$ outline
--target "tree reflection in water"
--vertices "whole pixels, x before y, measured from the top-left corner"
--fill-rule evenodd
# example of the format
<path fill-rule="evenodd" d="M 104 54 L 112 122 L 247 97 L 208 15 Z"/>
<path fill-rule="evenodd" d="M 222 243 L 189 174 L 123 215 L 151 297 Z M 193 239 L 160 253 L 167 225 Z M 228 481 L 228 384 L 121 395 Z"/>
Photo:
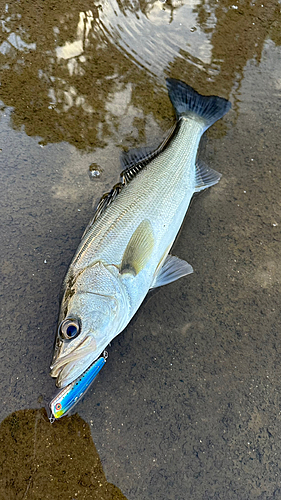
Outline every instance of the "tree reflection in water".
<path fill-rule="evenodd" d="M 275 43 L 281 43 L 278 28 L 280 17 L 280 8 L 277 0 L 253 3 L 247 0 L 237 7 L 231 0 L 193 2 L 192 6 L 171 0 L 162 5 L 158 0 L 153 2 L 120 0 L 116 3 L 90 3 L 85 1 L 52 3 L 39 0 L 35 3 L 24 1 L 7 3 L 5 11 L 2 15 L 2 29 L 0 50 L 1 76 L 1 96 L 4 106 L 13 106 L 12 125 L 16 128 L 24 127 L 28 135 L 41 137 L 44 143 L 66 141 L 81 149 L 89 150 L 106 145 L 113 133 L 118 138 L 122 117 L 126 112 L 126 107 L 120 99 L 117 112 L 112 113 L 110 106 L 116 93 L 123 92 L 130 83 L 129 102 L 141 111 L 134 125 L 138 128 L 140 138 L 144 138 L 145 116 L 152 112 L 158 124 L 173 115 L 163 85 L 163 75 L 181 78 L 202 92 L 218 94 L 228 98 L 231 92 L 236 92 L 243 76 L 243 70 L 249 60 L 255 60 L 259 63 L 265 40 L 270 35 Z M 192 54 L 192 44 L 195 37 L 202 53 L 202 57 Z M 177 14 L 182 17 L 183 22 L 178 24 Z M 188 26 L 189 20 L 192 16 L 193 27 Z M 166 52 L 171 60 L 165 59 Z"/>

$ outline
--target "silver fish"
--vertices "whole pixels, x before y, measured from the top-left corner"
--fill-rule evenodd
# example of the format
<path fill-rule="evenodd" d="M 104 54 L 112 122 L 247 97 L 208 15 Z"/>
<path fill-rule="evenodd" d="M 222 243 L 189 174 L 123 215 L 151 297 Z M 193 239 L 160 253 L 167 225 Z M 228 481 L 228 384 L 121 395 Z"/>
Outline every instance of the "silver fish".
<path fill-rule="evenodd" d="M 222 98 L 213 96 L 202 96 L 186 84 L 174 79 L 166 79 L 170 99 L 176 111 L 177 122 L 174 130 L 163 144 L 154 151 L 133 151 L 123 155 L 123 164 L 125 169 L 121 175 L 121 182 L 101 199 L 94 218 L 86 230 L 67 273 L 64 283 L 64 290 L 54 353 L 50 375 L 55 378 L 57 387 L 65 387 L 76 379 L 98 358 L 110 341 L 124 329 L 136 312 L 150 289 L 169 283 L 192 272 L 192 268 L 187 262 L 169 254 L 172 245 L 181 226 L 193 194 L 217 183 L 221 177 L 219 173 L 196 161 L 198 147 L 202 134 L 231 108 L 231 103 Z"/>

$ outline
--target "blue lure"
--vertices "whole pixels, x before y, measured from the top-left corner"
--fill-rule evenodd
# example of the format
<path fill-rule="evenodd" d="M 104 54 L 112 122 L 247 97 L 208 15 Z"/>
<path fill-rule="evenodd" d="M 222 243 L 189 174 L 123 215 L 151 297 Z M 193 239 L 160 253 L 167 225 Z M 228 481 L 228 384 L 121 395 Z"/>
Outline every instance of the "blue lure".
<path fill-rule="evenodd" d="M 51 416 L 48 417 L 51 423 L 60 418 L 68 414 L 68 413 L 81 399 L 89 388 L 91 384 L 94 380 L 104 365 L 106 361 L 107 357 L 107 352 L 105 351 L 102 357 L 101 357 L 96 361 L 79 377 L 70 384 L 62 389 L 52 400 L 49 405 L 49 408 L 51 412 Z"/>

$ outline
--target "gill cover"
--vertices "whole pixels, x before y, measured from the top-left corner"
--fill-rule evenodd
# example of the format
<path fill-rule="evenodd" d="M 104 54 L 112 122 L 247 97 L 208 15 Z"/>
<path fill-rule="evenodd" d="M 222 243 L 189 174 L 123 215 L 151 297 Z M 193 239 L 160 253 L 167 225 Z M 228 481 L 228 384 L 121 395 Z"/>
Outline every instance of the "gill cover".
<path fill-rule="evenodd" d="M 66 282 L 66 287 L 61 306 L 60 325 L 58 330 L 54 355 L 51 367 L 51 376 L 57 378 L 56 386 L 63 387 L 70 383 L 84 372 L 88 367 L 100 355 L 111 339 L 120 332 L 129 312 L 126 295 L 121 282 L 117 277 L 119 270 L 113 266 L 105 266 L 102 262 L 98 262 L 79 273 L 76 278 L 69 277 Z M 73 332 L 73 338 L 70 337 Z"/>

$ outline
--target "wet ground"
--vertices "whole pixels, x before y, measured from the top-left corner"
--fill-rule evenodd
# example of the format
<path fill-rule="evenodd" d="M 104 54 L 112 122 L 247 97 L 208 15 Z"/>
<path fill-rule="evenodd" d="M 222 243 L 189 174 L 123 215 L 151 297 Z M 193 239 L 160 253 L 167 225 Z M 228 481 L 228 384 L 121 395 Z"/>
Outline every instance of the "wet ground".
<path fill-rule="evenodd" d="M 0 43 L 1 87 L 0 164 L 0 273 L 1 318 L 0 355 L 0 419 L 0 499 L 47 499 L 46 489 L 53 480 L 52 499 L 95 498 L 101 483 L 103 498 L 125 498 L 132 500 L 170 500 L 195 499 L 250 500 L 281 499 L 281 327 L 279 297 L 281 282 L 280 245 L 281 207 L 280 195 L 281 69 L 280 3 L 252 1 L 118 2 L 50 2 L 25 0 L 1 4 L 2 33 Z M 202 140 L 200 158 L 224 175 L 219 184 L 194 199 L 172 253 L 191 263 L 195 273 L 150 294 L 129 326 L 112 342 L 106 367 L 77 409 L 79 415 L 61 420 L 50 428 L 41 404 L 54 392 L 54 383 L 49 374 L 62 280 L 84 230 L 93 212 L 92 204 L 119 179 L 119 153 L 125 148 L 159 143 L 175 119 L 165 88 L 166 76 L 182 79 L 204 94 L 216 94 L 231 100 L 233 107 L 225 118 L 213 126 Z"/>

